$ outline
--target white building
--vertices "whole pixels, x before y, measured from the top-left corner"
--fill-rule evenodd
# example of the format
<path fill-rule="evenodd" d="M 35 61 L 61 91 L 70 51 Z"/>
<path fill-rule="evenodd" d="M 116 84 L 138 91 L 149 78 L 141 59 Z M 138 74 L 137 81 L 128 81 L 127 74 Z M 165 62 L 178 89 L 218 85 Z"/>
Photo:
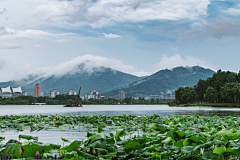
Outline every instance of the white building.
<path fill-rule="evenodd" d="M 19 87 L 13 87 L 7 86 L 9 87 L 1 87 L 0 90 L 0 95 L 3 99 L 4 97 L 7 98 L 11 97 L 15 98 L 13 97 L 24 96 L 25 94 L 26 93 L 22 91 L 21 86 Z"/>
<path fill-rule="evenodd" d="M 57 96 L 55 95 L 59 95 L 59 91 L 56 90 L 58 89 L 52 89 L 54 90 L 50 91 L 50 96 L 51 98 L 55 98 Z"/>
<path fill-rule="evenodd" d="M 67 90 L 67 95 L 77 95 L 77 92 L 72 89 L 71 88 L 68 92 Z"/>
<path fill-rule="evenodd" d="M 151 95 L 150 94 L 149 99 L 161 99 L 161 95 Z"/>
<path fill-rule="evenodd" d="M 87 100 L 91 98 L 95 99 L 99 99 L 99 93 L 95 90 L 91 90 L 93 91 L 88 91 L 90 92 L 83 97 Z"/>
<path fill-rule="evenodd" d="M 41 97 L 44 97 L 44 91 L 41 91 Z"/>

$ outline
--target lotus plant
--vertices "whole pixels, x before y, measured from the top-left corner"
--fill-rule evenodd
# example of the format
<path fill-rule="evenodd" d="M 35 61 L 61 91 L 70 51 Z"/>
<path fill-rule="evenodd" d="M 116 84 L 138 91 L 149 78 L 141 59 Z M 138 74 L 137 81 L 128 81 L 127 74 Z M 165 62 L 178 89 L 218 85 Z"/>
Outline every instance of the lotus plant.
<path fill-rule="evenodd" d="M 37 159 L 41 158 L 39 156 L 39 151 L 36 151 L 36 159 Z"/>
<path fill-rule="evenodd" d="M 23 158 L 23 156 L 24 150 L 22 146 L 20 146 L 19 151 L 20 155 L 22 155 L 22 160 Z"/>

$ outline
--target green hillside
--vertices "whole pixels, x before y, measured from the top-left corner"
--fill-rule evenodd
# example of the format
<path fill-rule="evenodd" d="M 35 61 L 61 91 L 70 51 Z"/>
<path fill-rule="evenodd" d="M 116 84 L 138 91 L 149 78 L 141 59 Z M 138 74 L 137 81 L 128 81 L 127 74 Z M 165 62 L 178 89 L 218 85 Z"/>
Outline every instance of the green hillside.
<path fill-rule="evenodd" d="M 85 95 L 87 93 L 91 90 L 96 90 L 100 92 L 100 93 L 112 90 L 114 88 L 126 85 L 134 81 L 141 79 L 141 77 L 139 77 L 114 70 L 107 68 L 102 67 L 99 71 L 99 69 L 91 73 L 83 72 L 81 72 L 73 74 L 66 74 L 60 77 L 53 76 L 40 78 L 30 83 L 26 84 L 24 84 L 27 80 L 23 82 L 19 82 L 13 81 L 8 82 L 0 83 L 0 87 L 5 87 L 9 86 L 13 87 L 18 86 L 22 86 L 22 89 L 28 92 L 29 95 L 33 95 L 33 91 L 36 84 L 38 83 L 40 84 L 45 95 L 46 96 L 48 90 L 48 94 L 49 94 L 51 90 L 55 89 L 59 90 L 61 95 L 62 94 L 66 93 L 71 89 L 73 89 L 78 92 L 80 85 L 82 89 L 81 92 L 81 96 Z"/>
<path fill-rule="evenodd" d="M 203 68 L 198 66 L 193 66 L 195 67 L 177 67 L 171 70 L 165 69 L 167 70 L 161 70 L 157 72 L 150 76 L 144 78 L 140 80 L 134 82 L 125 87 L 120 88 L 107 92 L 103 93 L 103 95 L 107 96 L 114 97 L 118 96 L 119 90 L 124 90 L 127 96 L 137 97 L 142 96 L 156 95 L 160 93 L 161 92 L 174 91 L 180 87 L 183 86 L 194 86 L 199 80 L 200 79 L 205 79 L 212 76 L 215 72 L 212 70 Z"/>

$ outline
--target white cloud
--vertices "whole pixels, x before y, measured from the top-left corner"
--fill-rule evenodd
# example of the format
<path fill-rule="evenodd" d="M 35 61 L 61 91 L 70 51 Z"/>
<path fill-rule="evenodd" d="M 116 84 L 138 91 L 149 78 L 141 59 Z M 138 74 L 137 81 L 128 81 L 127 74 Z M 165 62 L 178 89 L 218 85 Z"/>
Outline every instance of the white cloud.
<path fill-rule="evenodd" d="M 35 47 L 42 47 L 42 45 L 38 44 L 36 44 Z"/>
<path fill-rule="evenodd" d="M 234 8 L 227 8 L 229 9 L 222 11 L 224 12 L 231 15 L 235 16 L 239 16 L 240 14 L 240 4 L 239 4 Z"/>
<path fill-rule="evenodd" d="M 59 65 L 50 66 L 42 68 L 37 68 L 32 66 L 25 63 L 20 63 L 22 62 L 11 64 L 13 63 L 8 63 L 6 60 L 0 59 L 0 75 L 1 82 L 5 81 L 16 80 L 20 80 L 27 77 L 30 74 L 34 74 L 39 73 L 41 76 L 46 77 L 54 75 L 57 76 L 61 76 L 67 73 L 72 74 L 79 72 L 87 72 L 90 74 L 96 69 L 102 70 L 101 69 L 100 67 L 112 68 L 112 69 L 135 75 L 140 76 L 150 75 L 149 74 L 148 72 L 141 71 L 131 65 L 124 64 L 121 60 L 111 59 L 104 57 L 100 56 L 84 55 L 85 56 L 80 56 L 71 60 L 58 64 Z M 77 67 L 81 64 L 81 68 Z M 2 67 L 1 64 L 5 64 Z"/>
<path fill-rule="evenodd" d="M 115 34 L 109 33 L 110 34 L 102 33 L 105 37 L 106 38 L 120 38 L 121 36 Z"/>
<path fill-rule="evenodd" d="M 22 47 L 22 45 L 10 43 L 3 43 L 1 44 L 0 45 L 0 49 L 17 49 Z"/>
<path fill-rule="evenodd" d="M 63 36 L 71 34 L 73 34 L 74 33 L 59 34 L 55 34 L 47 32 L 46 32 L 39 30 L 29 30 L 31 29 L 23 30 L 16 30 L 9 28 L 2 27 L 1 29 L 0 27 L 0 39 L 17 39 L 21 38 L 32 39 L 41 39 L 45 38 L 49 36 Z"/>
<path fill-rule="evenodd" d="M 55 42 L 63 42 L 67 40 L 64 39 L 60 39 Z"/>
<path fill-rule="evenodd" d="M 140 22 L 152 20 L 173 20 L 194 19 L 200 17 L 198 16 L 207 15 L 207 9 L 210 2 L 209 0 L 183 0 L 179 1 L 173 0 L 136 0 L 86 0 L 77 1 L 79 0 L 64 1 L 60 1 L 56 2 L 56 0 L 49 1 L 45 0 L 42 4 L 37 7 L 36 11 L 37 15 L 40 15 L 45 21 L 50 22 L 66 22 L 70 24 L 89 24 L 94 27 L 104 26 L 110 24 L 117 22 L 124 22 L 128 21 L 133 22 Z"/>
<path fill-rule="evenodd" d="M 81 71 L 91 73 L 95 70 L 94 69 L 101 67 L 111 68 L 115 70 L 121 71 L 127 73 L 136 75 L 141 76 L 148 74 L 149 73 L 140 71 L 136 68 L 131 65 L 127 65 L 122 62 L 121 60 L 111 59 L 104 57 L 100 56 L 84 55 L 85 56 L 80 56 L 76 58 L 69 61 L 64 62 L 59 64 L 59 65 L 54 66 L 50 66 L 43 69 L 43 72 L 46 72 L 48 76 L 49 75 L 53 75 L 60 76 L 67 73 L 75 73 Z M 83 64 L 84 64 L 80 70 L 78 67 L 79 65 Z"/>
<path fill-rule="evenodd" d="M 196 66 L 197 64 L 201 66 L 202 66 L 209 68 L 212 66 L 203 60 L 196 58 L 192 56 L 187 56 L 184 58 L 183 58 L 178 54 L 177 54 L 173 56 L 168 57 L 168 56 L 164 54 L 161 59 L 160 62 L 155 65 L 155 68 L 157 71 L 163 69 L 171 69 L 180 66 L 185 66 L 183 67 L 190 66 Z"/>

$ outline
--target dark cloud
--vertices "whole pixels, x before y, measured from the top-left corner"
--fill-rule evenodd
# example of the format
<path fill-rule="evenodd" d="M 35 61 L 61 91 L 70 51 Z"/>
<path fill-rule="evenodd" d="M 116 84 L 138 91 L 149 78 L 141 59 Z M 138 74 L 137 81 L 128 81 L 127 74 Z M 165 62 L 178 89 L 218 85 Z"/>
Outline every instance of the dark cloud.
<path fill-rule="evenodd" d="M 0 14 L 2 14 L 6 11 L 6 7 L 5 9 L 4 7 L 2 11 L 0 11 Z"/>
<path fill-rule="evenodd" d="M 240 19 L 226 18 L 221 19 L 211 18 L 213 19 L 209 19 L 206 23 L 198 23 L 198 26 L 193 28 L 189 30 L 184 32 L 179 36 L 178 41 L 182 42 L 185 41 L 189 41 L 202 39 L 208 37 L 213 37 L 217 39 L 221 39 L 225 37 L 235 37 L 240 35 Z"/>

